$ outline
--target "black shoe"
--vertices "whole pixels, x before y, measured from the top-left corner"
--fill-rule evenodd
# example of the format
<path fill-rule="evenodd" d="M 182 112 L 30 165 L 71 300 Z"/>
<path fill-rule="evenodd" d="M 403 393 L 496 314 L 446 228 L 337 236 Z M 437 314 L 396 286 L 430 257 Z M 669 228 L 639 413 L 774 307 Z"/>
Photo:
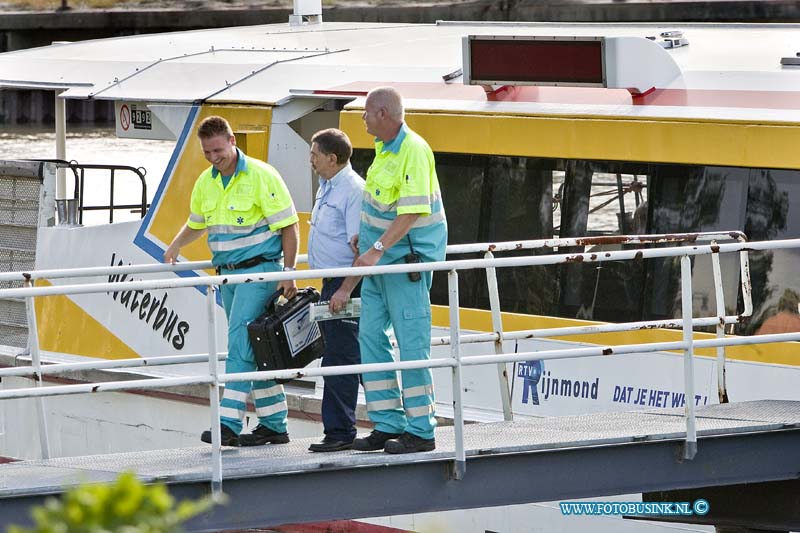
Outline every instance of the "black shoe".
<path fill-rule="evenodd" d="M 257 446 L 264 445 L 268 443 L 277 444 L 289 443 L 289 438 L 288 433 L 278 433 L 271 430 L 260 424 L 249 434 L 244 434 L 239 437 L 240 446 Z"/>
<path fill-rule="evenodd" d="M 239 437 L 227 426 L 221 423 L 221 445 L 224 446 L 239 447 Z M 211 430 L 205 430 L 201 435 L 201 441 L 210 444 L 212 441 Z"/>
<path fill-rule="evenodd" d="M 333 452 L 351 449 L 353 444 L 353 440 L 347 441 L 342 441 L 325 437 L 321 442 L 312 444 L 309 447 L 309 451 L 314 452 Z"/>
<path fill-rule="evenodd" d="M 387 433 L 377 430 L 373 430 L 369 435 L 363 438 L 356 438 L 352 444 L 352 449 L 358 451 L 372 451 L 383 450 L 385 443 L 389 440 L 398 438 L 402 434 L 394 433 Z"/>
<path fill-rule="evenodd" d="M 386 441 L 384 449 L 385 453 L 396 454 L 411 453 L 427 451 L 431 451 L 435 449 L 435 439 L 424 439 L 405 431 L 399 438 L 393 439 Z"/>

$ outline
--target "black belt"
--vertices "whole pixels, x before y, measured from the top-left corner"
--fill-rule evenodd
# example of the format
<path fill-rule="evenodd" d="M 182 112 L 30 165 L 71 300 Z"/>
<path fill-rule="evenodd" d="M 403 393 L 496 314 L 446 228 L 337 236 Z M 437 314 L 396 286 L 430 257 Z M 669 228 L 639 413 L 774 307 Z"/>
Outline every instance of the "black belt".
<path fill-rule="evenodd" d="M 244 269 L 248 268 L 267 262 L 273 262 L 277 259 L 269 259 L 263 256 L 257 256 L 238 263 L 231 263 L 217 266 L 216 269 L 217 274 L 221 274 L 221 269 L 232 270 Z"/>

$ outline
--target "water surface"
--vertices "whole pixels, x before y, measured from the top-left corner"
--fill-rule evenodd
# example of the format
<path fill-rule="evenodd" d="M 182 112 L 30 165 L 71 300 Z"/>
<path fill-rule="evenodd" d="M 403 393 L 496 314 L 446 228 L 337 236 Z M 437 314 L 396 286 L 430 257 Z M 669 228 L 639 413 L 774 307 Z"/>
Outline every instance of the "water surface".
<path fill-rule="evenodd" d="M 169 161 L 175 142 L 117 138 L 113 128 L 90 128 L 68 127 L 66 143 L 66 159 L 84 164 L 111 164 L 145 168 L 146 173 L 147 201 L 151 201 Z M 0 127 L 0 159 L 54 159 L 56 154 L 55 131 L 36 127 L 15 127 Z M 87 171 L 85 189 L 85 205 L 108 205 L 110 199 L 109 172 Z M 115 191 L 115 204 L 139 203 L 141 196 L 140 180 L 132 173 L 119 173 L 116 178 Z M 108 223 L 108 212 L 84 212 L 84 224 Z M 134 220 L 140 217 L 137 213 L 117 210 L 114 216 L 114 221 Z M 71 196 L 73 189 L 73 181 L 68 178 L 68 191 Z"/>

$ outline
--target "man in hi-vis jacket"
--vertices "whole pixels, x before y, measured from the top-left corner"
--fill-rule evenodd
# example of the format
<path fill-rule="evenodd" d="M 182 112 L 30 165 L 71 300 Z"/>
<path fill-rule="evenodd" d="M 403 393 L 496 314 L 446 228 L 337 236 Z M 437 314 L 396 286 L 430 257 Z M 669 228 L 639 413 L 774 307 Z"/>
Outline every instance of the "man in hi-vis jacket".
<path fill-rule="evenodd" d="M 222 117 L 212 116 L 201 121 L 197 134 L 205 157 L 212 165 L 198 177 L 191 195 L 189 219 L 164 253 L 164 262 L 175 263 L 182 247 L 208 233 L 208 244 L 212 254 L 212 261 L 219 274 L 263 273 L 294 270 L 299 240 L 298 219 L 292 199 L 282 178 L 274 168 L 266 163 L 247 156 L 238 148 L 230 125 Z M 222 444 L 228 446 L 249 446 L 289 442 L 287 427 L 287 406 L 282 385 L 271 380 L 265 381 L 226 383 L 220 406 Z M 225 373 L 258 371 L 246 326 L 263 312 L 266 300 L 279 287 L 287 299 L 293 297 L 297 291 L 294 280 L 275 283 L 222 284 L 221 295 L 228 322 L 228 353 Z M 249 393 L 253 399 L 259 423 L 252 433 L 240 435 Z M 211 443 L 211 431 L 206 431 L 200 436 L 203 442 Z"/>
<path fill-rule="evenodd" d="M 447 225 L 432 151 L 425 140 L 405 124 L 402 101 L 398 92 L 390 87 L 379 87 L 368 94 L 363 115 L 368 133 L 375 137 L 375 158 L 367 173 L 359 234 L 359 256 L 353 265 L 366 266 L 445 260 Z M 397 339 L 401 361 L 424 360 L 430 359 L 431 320 L 430 297 L 432 272 L 366 276 L 362 282 L 359 342 L 363 364 L 392 362 L 393 352 L 388 335 L 390 324 Z M 407 453 L 433 450 L 435 421 L 432 374 L 430 369 L 402 370 L 402 396 L 395 371 L 363 373 L 363 380 L 369 416 L 376 428 L 368 436 L 354 440 L 353 449 L 361 451 L 383 450 L 388 453 Z"/>

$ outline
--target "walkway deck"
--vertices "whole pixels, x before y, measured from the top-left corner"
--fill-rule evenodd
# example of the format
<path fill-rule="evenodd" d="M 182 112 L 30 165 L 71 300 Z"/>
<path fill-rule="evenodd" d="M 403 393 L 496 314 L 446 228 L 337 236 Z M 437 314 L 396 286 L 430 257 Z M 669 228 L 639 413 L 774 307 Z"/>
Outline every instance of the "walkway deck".
<path fill-rule="evenodd" d="M 691 461 L 681 460 L 685 423 L 682 409 L 655 410 L 550 418 L 524 422 L 467 425 L 465 432 L 467 467 L 465 479 L 456 481 L 449 474 L 454 452 L 454 428 L 437 429 L 437 451 L 406 456 L 391 456 L 381 452 L 313 454 L 306 451 L 312 439 L 295 440 L 289 445 L 223 449 L 223 488 L 238 504 L 221 507 L 189 524 L 188 531 L 211 531 L 313 521 L 492 506 L 677 489 L 796 479 L 800 470 L 800 402 L 767 400 L 702 407 L 697 410 L 698 455 Z M 122 471 L 133 470 L 144 480 L 166 482 L 177 497 L 195 497 L 209 492 L 210 448 L 201 446 L 191 448 L 19 462 L 0 465 L 0 529 L 23 520 L 29 506 L 76 483 L 111 481 Z"/>

